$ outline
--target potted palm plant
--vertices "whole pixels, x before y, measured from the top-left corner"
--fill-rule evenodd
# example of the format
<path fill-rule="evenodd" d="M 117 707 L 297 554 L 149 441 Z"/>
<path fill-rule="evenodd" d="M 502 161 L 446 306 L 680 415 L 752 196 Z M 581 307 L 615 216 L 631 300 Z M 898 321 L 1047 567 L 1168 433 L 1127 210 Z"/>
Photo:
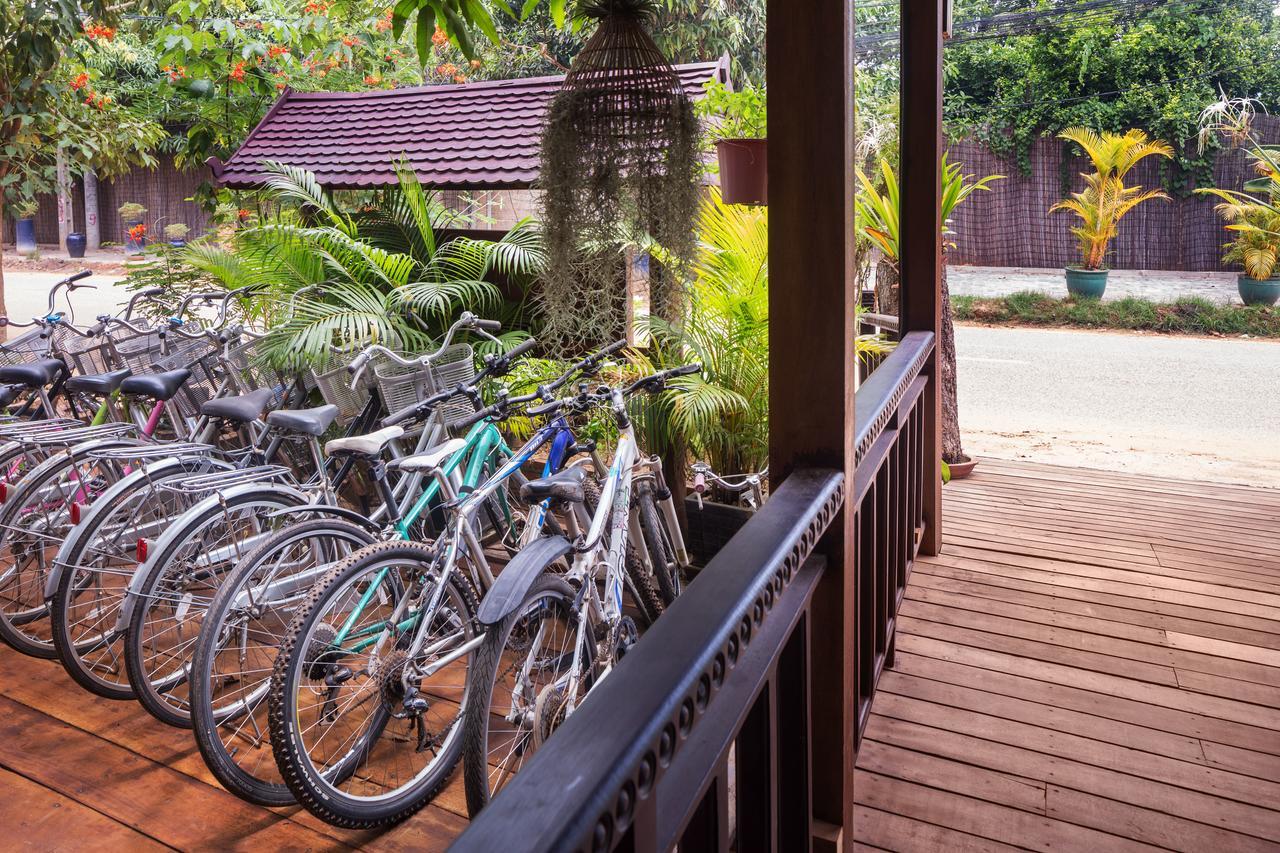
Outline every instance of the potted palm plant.
<path fill-rule="evenodd" d="M 39 208 L 38 203 L 33 199 L 25 199 L 14 205 L 16 219 L 15 224 L 16 248 L 20 255 L 34 256 L 38 250 L 35 234 L 35 218 L 38 214 Z"/>
<path fill-rule="evenodd" d="M 1280 301 L 1280 172 L 1280 151 L 1271 146 L 1258 146 L 1250 152 L 1255 161 L 1255 169 L 1262 177 L 1244 185 L 1257 194 L 1212 188 L 1201 189 L 1196 191 L 1223 199 L 1215 208 L 1227 223 L 1225 227 L 1234 235 L 1222 260 L 1227 263 L 1241 263 L 1243 271 L 1237 278 L 1237 289 L 1244 304 L 1270 306 Z"/>
<path fill-rule="evenodd" d="M 767 117 L 765 89 L 749 86 L 735 92 L 724 84 L 712 80 L 706 87 L 706 94 L 697 107 L 699 115 L 710 121 L 715 137 L 720 174 L 721 196 L 725 204 L 767 205 Z"/>
<path fill-rule="evenodd" d="M 1123 134 L 1105 132 L 1100 134 L 1086 128 L 1074 127 L 1061 132 L 1060 138 L 1077 144 L 1090 160 L 1094 171 L 1082 173 L 1086 187 L 1052 207 L 1049 212 L 1069 211 L 1081 219 L 1081 224 L 1071 230 L 1080 244 L 1081 266 L 1065 268 L 1068 292 L 1074 296 L 1100 298 L 1105 291 L 1109 271 L 1105 266 L 1106 252 L 1111 241 L 1116 236 L 1120 220 L 1141 203 L 1154 198 L 1169 198 L 1161 190 L 1145 190 L 1140 186 L 1126 186 L 1124 180 L 1130 170 L 1148 156 L 1173 157 L 1172 147 L 1162 141 L 1149 139 L 1142 130 L 1132 129 Z"/>

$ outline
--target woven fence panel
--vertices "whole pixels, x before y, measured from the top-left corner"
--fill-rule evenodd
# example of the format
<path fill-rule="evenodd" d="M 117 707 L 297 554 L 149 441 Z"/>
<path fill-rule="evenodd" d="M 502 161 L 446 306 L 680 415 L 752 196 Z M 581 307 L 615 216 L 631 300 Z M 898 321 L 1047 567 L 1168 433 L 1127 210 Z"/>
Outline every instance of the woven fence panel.
<path fill-rule="evenodd" d="M 1049 138 L 1036 141 L 1031 152 L 1031 175 L 1023 175 L 1015 164 L 1002 159 L 981 144 L 971 140 L 953 141 L 949 147 L 950 160 L 963 164 L 964 173 L 980 176 L 1000 173 L 1008 177 L 993 184 L 992 191 L 975 193 L 953 214 L 950 260 L 954 263 L 983 266 L 1057 268 L 1079 263 L 1079 250 L 1071 229 L 1077 219 L 1067 212 L 1047 213 L 1063 196 L 1064 174 L 1072 192 L 1084 186 L 1080 175 L 1087 167 L 1084 158 L 1069 155 L 1062 141 Z M 1176 195 L 1169 200 L 1153 200 L 1138 206 L 1121 221 L 1118 235 L 1109 250 L 1108 263 L 1111 268 L 1198 271 L 1224 270 L 1221 257 L 1228 235 L 1214 209 L 1215 200 L 1199 195 Z M 1254 177 L 1245 151 L 1224 149 L 1217 155 L 1214 166 L 1215 186 L 1240 190 L 1246 180 Z M 1150 188 L 1163 186 L 1158 158 L 1148 158 L 1129 174 L 1128 183 Z M 1280 118 L 1261 116 L 1256 127 L 1265 142 L 1280 141 Z"/>
<path fill-rule="evenodd" d="M 139 202 L 149 210 L 145 218 L 153 238 L 159 238 L 165 225 L 182 222 L 191 228 L 191 238 L 202 234 L 209 222 L 209 217 L 200 206 L 187 200 L 201 183 L 209 179 L 210 175 L 207 169 L 181 170 L 175 167 L 171 158 L 161 155 L 157 166 L 152 169 L 136 169 L 110 180 L 100 180 L 98 190 L 101 240 L 105 243 L 121 243 L 124 239 L 123 227 L 117 212 L 119 206 L 127 202 Z M 58 238 L 57 201 L 53 194 L 39 197 L 40 211 L 36 219 L 36 237 L 39 244 L 57 244 Z M 73 198 L 75 231 L 85 231 L 85 214 L 82 185 L 78 178 L 74 183 Z M 4 239 L 11 244 L 15 239 L 11 212 L 6 209 Z"/>

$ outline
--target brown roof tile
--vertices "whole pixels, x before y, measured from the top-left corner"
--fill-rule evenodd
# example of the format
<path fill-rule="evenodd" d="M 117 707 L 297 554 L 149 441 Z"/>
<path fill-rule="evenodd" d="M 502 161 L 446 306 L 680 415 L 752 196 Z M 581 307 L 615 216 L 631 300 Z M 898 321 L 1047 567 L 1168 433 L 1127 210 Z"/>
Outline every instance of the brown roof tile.
<path fill-rule="evenodd" d="M 323 185 L 338 188 L 357 188 L 395 183 L 392 164 L 403 156 L 412 164 L 423 184 L 441 188 L 523 188 L 532 185 L 538 174 L 540 133 L 546 106 L 564 80 L 559 76 L 349 93 L 300 93 L 286 90 L 226 164 L 210 160 L 216 181 L 232 188 L 252 188 L 262 181 L 261 163 L 279 161 L 313 170 Z M 687 92 L 698 96 L 709 79 L 727 80 L 727 58 L 716 61 L 676 66 Z"/>

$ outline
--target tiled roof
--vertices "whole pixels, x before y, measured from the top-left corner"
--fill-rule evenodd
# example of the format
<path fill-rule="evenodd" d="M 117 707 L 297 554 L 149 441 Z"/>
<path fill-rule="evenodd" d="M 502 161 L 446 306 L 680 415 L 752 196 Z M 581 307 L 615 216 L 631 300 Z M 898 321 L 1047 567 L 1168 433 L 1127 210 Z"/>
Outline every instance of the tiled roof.
<path fill-rule="evenodd" d="M 395 183 L 392 164 L 403 156 L 412 164 L 423 184 L 441 188 L 521 188 L 531 186 L 538 174 L 540 136 L 545 109 L 564 79 L 560 76 L 348 93 L 284 93 L 226 164 L 210 160 L 216 181 L 232 188 L 252 188 L 262 181 L 261 163 L 276 160 L 313 171 L 323 185 L 336 188 L 356 188 Z M 718 61 L 675 66 L 688 93 L 698 96 L 709 79 L 727 80 L 728 58 Z"/>

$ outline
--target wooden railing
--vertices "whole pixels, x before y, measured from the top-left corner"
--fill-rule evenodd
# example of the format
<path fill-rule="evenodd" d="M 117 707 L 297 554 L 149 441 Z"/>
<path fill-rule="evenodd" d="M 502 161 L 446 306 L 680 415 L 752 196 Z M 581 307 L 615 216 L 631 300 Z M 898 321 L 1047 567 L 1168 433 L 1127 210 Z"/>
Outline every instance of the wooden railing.
<path fill-rule="evenodd" d="M 929 380 L 921 372 L 935 344 L 931 332 L 908 332 L 858 390 L 855 408 L 855 476 L 850 502 L 856 532 L 858 593 L 857 598 L 857 741 L 862 737 L 880 674 L 893 660 L 896 617 L 918 549 L 923 523 L 923 478 L 925 454 L 932 443 L 926 440 L 922 396 Z"/>
<path fill-rule="evenodd" d="M 810 605 L 827 560 L 813 549 L 848 497 L 858 533 L 856 570 L 858 574 L 857 737 L 861 732 L 880 671 L 892 660 L 894 620 L 919 539 L 924 441 L 920 401 L 925 382 L 920 373 L 934 344 L 931 333 L 909 333 L 857 393 L 857 472 L 850 494 L 840 471 L 805 469 L 791 474 L 624 659 L 456 842 L 455 851 L 663 851 L 678 845 L 681 851 L 801 851 L 810 849 L 813 835 L 811 726 L 839 726 L 841 721 L 811 714 L 811 657 L 834 639 L 825 635 L 815 649 Z"/>
<path fill-rule="evenodd" d="M 858 315 L 858 334 L 884 334 L 889 340 L 896 340 L 899 336 L 899 321 L 897 317 L 891 315 L 863 312 Z M 859 358 L 858 369 L 859 386 L 882 364 L 887 356 L 873 355 L 867 355 Z"/>

